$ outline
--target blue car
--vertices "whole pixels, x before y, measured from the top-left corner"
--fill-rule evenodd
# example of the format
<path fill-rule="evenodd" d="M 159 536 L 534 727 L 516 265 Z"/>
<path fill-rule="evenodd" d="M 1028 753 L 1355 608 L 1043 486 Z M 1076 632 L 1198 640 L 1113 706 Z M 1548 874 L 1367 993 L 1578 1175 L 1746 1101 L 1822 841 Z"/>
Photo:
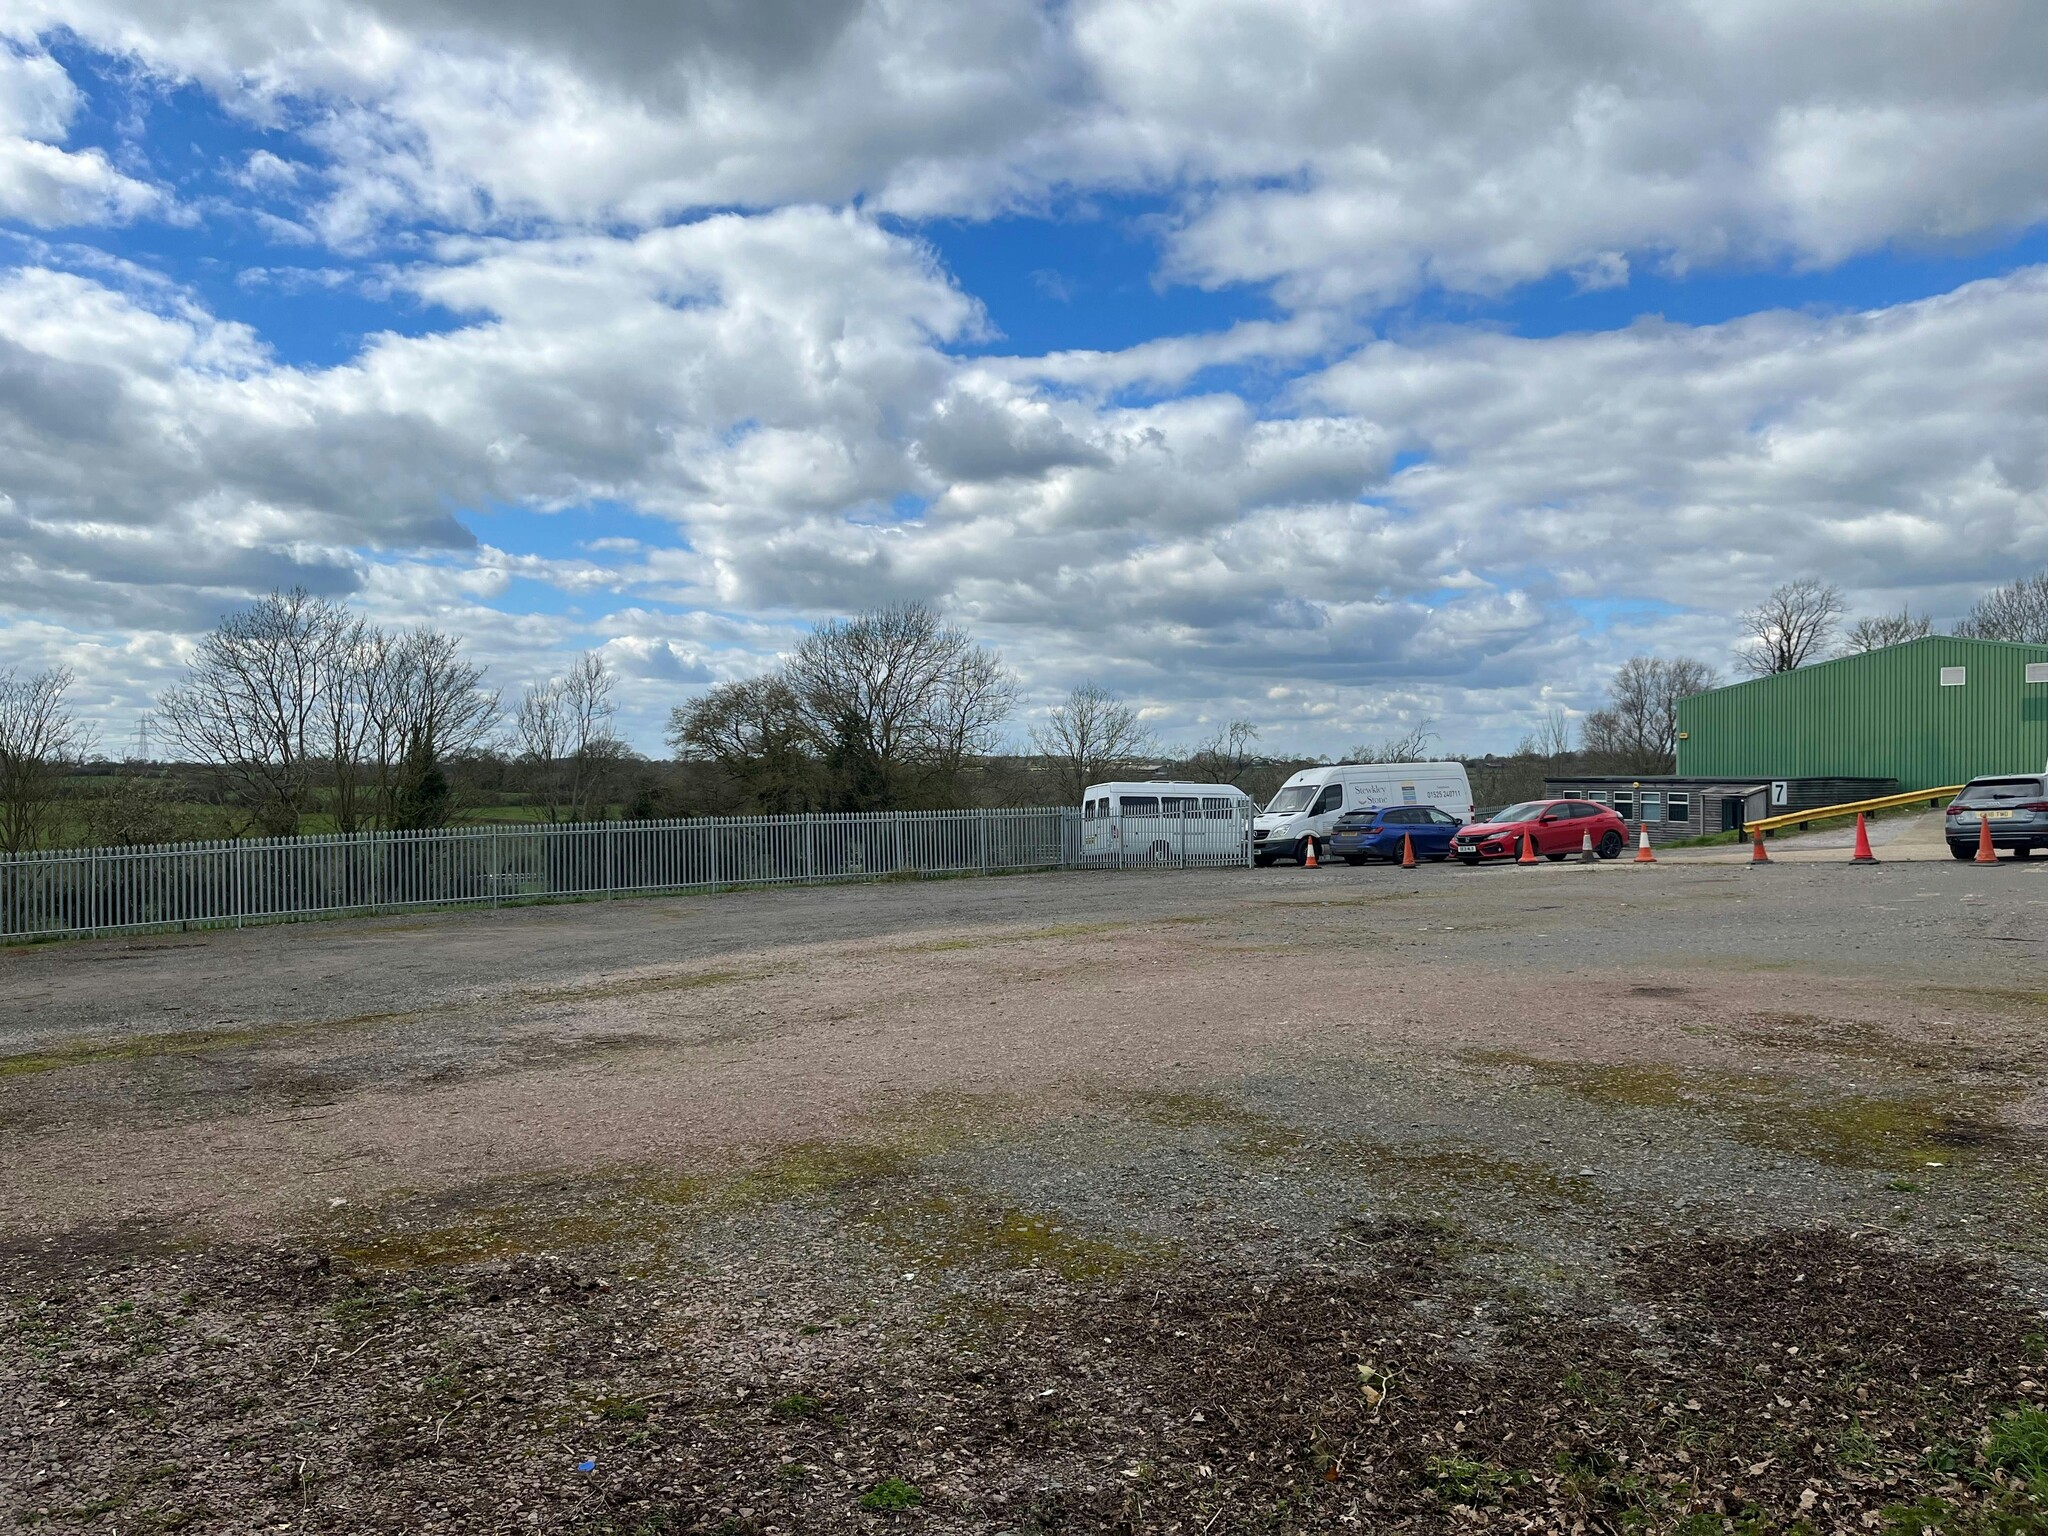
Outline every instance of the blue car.
<path fill-rule="evenodd" d="M 1444 860 L 1449 856 L 1452 837 L 1463 823 L 1447 812 L 1434 806 L 1400 805 L 1357 810 L 1340 817 L 1326 843 L 1331 855 L 1358 866 L 1372 859 L 1401 860 L 1404 835 L 1412 839 L 1416 859 Z"/>

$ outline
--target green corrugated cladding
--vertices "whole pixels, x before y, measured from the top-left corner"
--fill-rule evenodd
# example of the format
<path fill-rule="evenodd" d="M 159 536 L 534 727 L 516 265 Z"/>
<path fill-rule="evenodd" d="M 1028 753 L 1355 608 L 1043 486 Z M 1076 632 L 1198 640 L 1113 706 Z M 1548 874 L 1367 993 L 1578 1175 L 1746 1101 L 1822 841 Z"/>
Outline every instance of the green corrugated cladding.
<path fill-rule="evenodd" d="M 1826 776 L 1895 778 L 1903 790 L 1961 783 L 1986 774 L 2044 771 L 2048 766 L 2048 682 L 2026 683 L 2026 666 L 2048 664 L 2048 647 L 1945 637 L 1931 637 L 1708 691 L 1678 705 L 1678 775 L 1755 781 Z M 1942 686 L 1941 669 L 1962 666 L 1965 680 L 1961 686 Z"/>

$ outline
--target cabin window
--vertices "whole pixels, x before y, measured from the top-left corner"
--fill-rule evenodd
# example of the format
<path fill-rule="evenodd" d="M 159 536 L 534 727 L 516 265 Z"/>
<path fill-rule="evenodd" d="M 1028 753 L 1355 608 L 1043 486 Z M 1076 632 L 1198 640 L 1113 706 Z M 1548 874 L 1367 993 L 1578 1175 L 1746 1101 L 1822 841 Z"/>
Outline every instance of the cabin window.
<path fill-rule="evenodd" d="M 1121 801 L 1122 814 L 1126 816 L 1157 816 L 1161 805 L 1157 796 L 1122 796 Z"/>
<path fill-rule="evenodd" d="M 1233 803 L 1230 799 L 1218 797 L 1207 797 L 1201 802 L 1205 819 L 1233 819 L 1237 814 Z"/>
<path fill-rule="evenodd" d="M 1690 802 L 1690 793 L 1674 791 L 1670 793 L 1667 803 L 1666 820 L 1672 822 L 1690 822 L 1692 818 Z"/>

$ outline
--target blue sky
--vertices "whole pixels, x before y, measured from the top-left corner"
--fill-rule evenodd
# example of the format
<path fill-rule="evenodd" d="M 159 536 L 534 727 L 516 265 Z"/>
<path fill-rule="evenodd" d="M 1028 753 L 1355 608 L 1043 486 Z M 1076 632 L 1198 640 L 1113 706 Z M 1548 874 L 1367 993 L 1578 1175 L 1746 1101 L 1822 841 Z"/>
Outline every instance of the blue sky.
<path fill-rule="evenodd" d="M 818 4 L 723 19 L 625 0 L 572 29 L 550 10 L 361 0 L 197 1 L 176 18 L 120 0 L 36 8 L 0 30 L 0 666 L 67 666 L 108 739 L 124 739 L 198 632 L 273 584 L 303 580 L 390 624 L 433 623 L 461 634 L 509 696 L 594 649 L 620 672 L 625 728 L 645 750 L 694 687 L 763 670 L 812 623 L 886 600 L 931 601 L 1005 653 L 1026 691 L 1016 730 L 1084 679 L 1127 692 L 1171 741 L 1251 717 L 1274 747 L 1328 753 L 1425 725 L 1458 750 L 1507 748 L 1552 707 L 1583 714 L 1628 654 L 1685 652 L 1726 668 L 1739 610 L 1792 576 L 1838 582 L 1858 614 L 1909 606 L 1948 621 L 2015 566 L 2048 565 L 2040 333 L 2048 308 L 2048 17 L 2010 5 L 1961 38 L 1938 4 L 1901 3 L 1879 28 L 1860 6 L 1679 5 L 1651 14 L 1602 0 L 1375 8 L 1233 0 Z"/>

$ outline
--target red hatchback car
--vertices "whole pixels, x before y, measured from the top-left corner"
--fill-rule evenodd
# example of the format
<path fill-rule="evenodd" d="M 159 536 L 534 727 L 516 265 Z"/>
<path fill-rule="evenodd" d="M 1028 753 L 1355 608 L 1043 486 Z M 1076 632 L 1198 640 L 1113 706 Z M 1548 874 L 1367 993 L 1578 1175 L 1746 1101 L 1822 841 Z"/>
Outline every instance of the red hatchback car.
<path fill-rule="evenodd" d="M 1594 852 L 1603 859 L 1614 859 L 1625 849 L 1628 837 L 1626 822 L 1609 807 L 1585 800 L 1547 800 L 1522 803 L 1505 808 L 1484 822 L 1473 822 L 1455 834 L 1451 852 L 1469 866 L 1488 860 L 1513 860 L 1521 855 L 1525 833 L 1533 839 L 1536 853 L 1555 862 L 1580 852 L 1588 835 Z"/>

